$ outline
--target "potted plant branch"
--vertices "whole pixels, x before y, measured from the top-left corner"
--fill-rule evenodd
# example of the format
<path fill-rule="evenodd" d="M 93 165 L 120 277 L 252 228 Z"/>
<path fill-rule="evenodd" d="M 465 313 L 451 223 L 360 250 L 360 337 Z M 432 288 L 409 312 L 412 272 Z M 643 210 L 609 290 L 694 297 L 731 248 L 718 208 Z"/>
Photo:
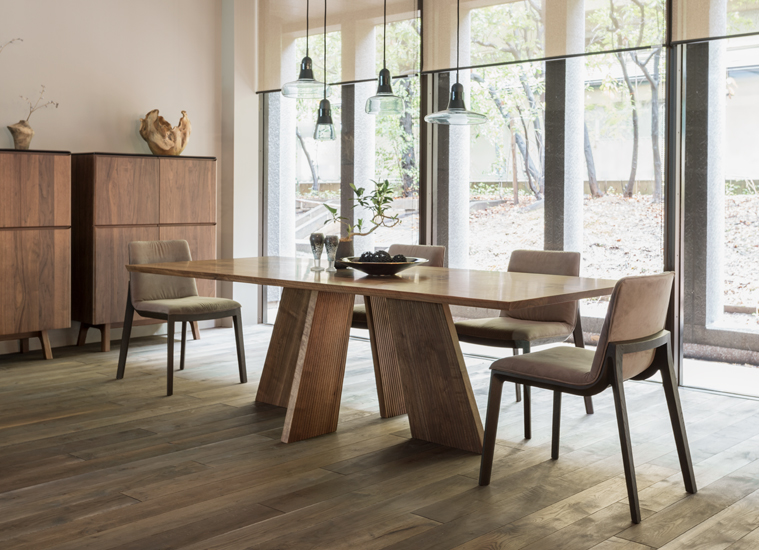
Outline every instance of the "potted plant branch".
<path fill-rule="evenodd" d="M 374 190 L 368 193 L 365 188 L 357 187 L 351 182 L 350 186 L 355 195 L 354 203 L 369 211 L 372 216 L 366 219 L 358 218 L 354 224 L 350 224 L 347 217 L 338 215 L 338 209 L 324 203 L 324 205 L 332 217 L 324 223 L 341 223 L 346 229 L 345 234 L 341 236 L 337 251 L 335 267 L 344 269 L 346 265 L 339 261 L 341 258 L 354 256 L 354 246 L 353 237 L 369 235 L 381 227 L 391 228 L 401 223 L 399 215 L 390 213 L 394 196 L 389 181 L 377 182 L 372 180 L 375 185 Z"/>

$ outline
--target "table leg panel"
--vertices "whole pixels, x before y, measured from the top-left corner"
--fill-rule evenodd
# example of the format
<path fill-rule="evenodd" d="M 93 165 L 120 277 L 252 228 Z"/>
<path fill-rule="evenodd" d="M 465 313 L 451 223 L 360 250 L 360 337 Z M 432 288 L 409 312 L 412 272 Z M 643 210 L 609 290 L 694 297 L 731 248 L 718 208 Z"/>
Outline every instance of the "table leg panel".
<path fill-rule="evenodd" d="M 336 431 L 337 427 L 353 310 L 354 296 L 349 294 L 318 292 L 314 308 L 310 308 L 305 325 L 292 382 L 288 408 L 281 440 L 288 443 Z"/>
<path fill-rule="evenodd" d="M 256 401 L 287 408 L 290 397 L 292 383 L 297 364 L 299 352 L 305 328 L 316 305 L 317 291 L 284 288 L 282 294 L 256 397 Z"/>
<path fill-rule="evenodd" d="M 387 299 L 391 330 L 397 357 L 412 437 L 478 453 L 482 452 L 483 428 L 448 305 Z"/>
<path fill-rule="evenodd" d="M 403 393 L 403 389 L 395 346 L 392 336 L 387 300 L 380 297 L 365 297 L 368 324 L 381 417 L 388 418 L 407 413 Z"/>

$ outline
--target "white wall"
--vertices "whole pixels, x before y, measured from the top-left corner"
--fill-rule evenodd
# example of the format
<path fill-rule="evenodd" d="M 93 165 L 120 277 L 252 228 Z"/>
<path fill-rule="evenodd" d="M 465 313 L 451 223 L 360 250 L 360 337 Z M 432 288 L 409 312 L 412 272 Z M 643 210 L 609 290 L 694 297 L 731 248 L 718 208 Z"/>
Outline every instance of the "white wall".
<path fill-rule="evenodd" d="M 13 141 L 5 126 L 27 117 L 28 110 L 19 95 L 36 97 L 42 83 L 47 87 L 46 98 L 59 102 L 60 108 L 37 111 L 29 120 L 35 132 L 32 149 L 151 154 L 139 133 L 139 118 L 155 107 L 173 126 L 178 123 L 181 110 L 187 110 L 193 131 L 184 155 L 214 156 L 222 160 L 221 0 L 0 0 L 0 44 L 18 36 L 24 41 L 8 46 L 0 55 L 0 148 L 13 148 Z M 74 343 L 78 322 L 73 329 L 51 333 L 53 347 Z M 17 351 L 17 342 L 0 343 L 0 353 Z M 222 209 L 222 201 L 218 200 L 220 226 L 230 214 Z M 151 327 L 136 327 L 137 334 L 156 331 Z M 91 329 L 89 342 L 99 339 L 99 332 Z M 219 176 L 219 196 L 222 196 L 222 180 Z"/>

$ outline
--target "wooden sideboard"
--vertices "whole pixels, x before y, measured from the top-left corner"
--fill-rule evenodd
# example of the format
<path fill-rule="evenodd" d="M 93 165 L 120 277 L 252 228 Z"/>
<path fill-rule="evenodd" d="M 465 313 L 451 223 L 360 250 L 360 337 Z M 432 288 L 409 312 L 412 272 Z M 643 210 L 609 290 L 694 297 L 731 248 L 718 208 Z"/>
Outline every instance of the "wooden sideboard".
<path fill-rule="evenodd" d="M 52 356 L 47 330 L 70 328 L 71 240 L 71 155 L 67 152 L 0 150 L 0 282 L 0 340 L 19 340 L 22 353 L 28 351 L 30 337 L 40 337 L 44 357 L 51 360 Z"/>
<path fill-rule="evenodd" d="M 81 322 L 78 344 L 83 346 L 89 327 L 101 329 L 101 351 L 110 350 L 110 329 L 123 325 L 129 278 L 125 266 L 128 262 L 127 246 L 130 241 L 183 239 L 188 241 L 193 259 L 216 259 L 216 159 L 209 157 L 164 157 L 99 153 L 72 154 L 72 318 Z M 204 296 L 215 296 L 215 282 L 198 280 L 198 292 Z M 162 323 L 135 315 L 134 325 Z M 198 338 L 197 324 L 193 324 L 193 335 Z"/>

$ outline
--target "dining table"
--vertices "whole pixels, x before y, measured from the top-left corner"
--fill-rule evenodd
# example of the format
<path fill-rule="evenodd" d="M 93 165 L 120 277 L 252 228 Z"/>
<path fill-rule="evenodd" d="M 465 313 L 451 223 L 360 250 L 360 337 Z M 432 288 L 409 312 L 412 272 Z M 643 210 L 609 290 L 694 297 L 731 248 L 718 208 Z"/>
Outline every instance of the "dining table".
<path fill-rule="evenodd" d="M 351 269 L 341 269 L 334 273 L 312 270 L 313 260 L 291 257 L 254 257 L 132 265 L 125 266 L 129 272 L 136 272 L 273 286 L 283 289 L 255 400 L 287 409 L 281 440 L 288 443 L 336 432 L 355 296 L 364 296 L 372 342 L 377 390 L 384 417 L 407 413 L 412 437 L 477 453 L 482 452 L 483 428 L 455 328 L 450 306 L 512 310 L 611 295 L 615 280 L 523 273 L 417 266 L 393 276 L 369 276 Z"/>

